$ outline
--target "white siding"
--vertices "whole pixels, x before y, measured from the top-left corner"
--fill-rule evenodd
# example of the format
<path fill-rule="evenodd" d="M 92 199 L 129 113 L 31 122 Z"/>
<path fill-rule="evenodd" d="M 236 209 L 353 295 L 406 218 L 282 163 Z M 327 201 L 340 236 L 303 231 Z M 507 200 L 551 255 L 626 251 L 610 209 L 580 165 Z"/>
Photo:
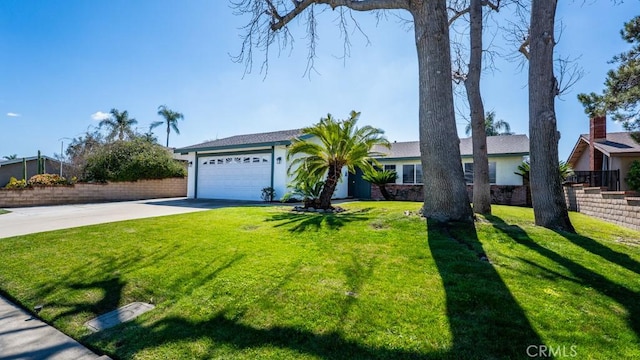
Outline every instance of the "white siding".
<path fill-rule="evenodd" d="M 275 200 L 279 200 L 289 191 L 287 187 L 291 180 L 287 175 L 288 162 L 286 158 L 287 156 L 287 148 L 284 146 L 276 146 L 274 150 L 274 167 L 273 182 L 273 186 L 275 190 Z M 276 161 L 280 158 L 280 164 Z"/>
<path fill-rule="evenodd" d="M 189 152 L 185 159 L 188 160 L 187 175 L 187 198 L 195 198 L 195 181 L 196 177 L 195 172 L 196 165 L 195 167 L 196 160 L 194 152 Z"/>

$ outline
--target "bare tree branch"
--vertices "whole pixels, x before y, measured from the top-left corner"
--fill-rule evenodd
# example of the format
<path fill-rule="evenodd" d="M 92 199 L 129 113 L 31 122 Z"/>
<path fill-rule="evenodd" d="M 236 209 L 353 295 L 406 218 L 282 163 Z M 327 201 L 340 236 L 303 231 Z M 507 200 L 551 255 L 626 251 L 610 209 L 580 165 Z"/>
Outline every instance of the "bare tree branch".
<path fill-rule="evenodd" d="M 585 76 L 585 72 L 578 62 L 580 58 L 558 57 L 555 61 L 556 72 L 558 75 L 558 96 L 559 98 L 570 92 L 570 89 L 580 80 Z"/>
<path fill-rule="evenodd" d="M 333 9 L 342 6 L 358 11 L 364 11 L 386 9 L 409 9 L 410 4 L 410 0 L 302 0 L 298 1 L 293 1 L 295 7 L 283 16 L 276 11 L 269 14 L 273 17 L 273 21 L 271 25 L 271 30 L 276 31 L 287 25 L 294 18 L 310 6 L 314 4 L 324 4 L 328 5 Z"/>

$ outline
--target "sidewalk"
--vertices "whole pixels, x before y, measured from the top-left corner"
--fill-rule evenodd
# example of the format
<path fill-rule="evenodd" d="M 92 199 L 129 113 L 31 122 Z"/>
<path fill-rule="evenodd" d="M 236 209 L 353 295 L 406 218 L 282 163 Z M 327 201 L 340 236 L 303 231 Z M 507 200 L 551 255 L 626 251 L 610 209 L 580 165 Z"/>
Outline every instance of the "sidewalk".
<path fill-rule="evenodd" d="M 0 296 L 0 359 L 7 360 L 20 359 L 37 360 L 41 359 L 54 360 L 86 360 L 95 359 L 106 360 L 111 358 L 104 356 L 98 356 L 71 338 L 56 329 L 37 319 L 33 318 L 27 312 Z"/>

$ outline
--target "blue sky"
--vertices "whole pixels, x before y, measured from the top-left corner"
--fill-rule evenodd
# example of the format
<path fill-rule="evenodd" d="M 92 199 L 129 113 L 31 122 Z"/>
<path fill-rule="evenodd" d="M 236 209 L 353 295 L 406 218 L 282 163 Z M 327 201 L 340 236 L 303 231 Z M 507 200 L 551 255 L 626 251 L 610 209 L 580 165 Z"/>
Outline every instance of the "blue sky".
<path fill-rule="evenodd" d="M 290 129 L 311 125 L 329 112 L 342 119 L 353 109 L 362 112 L 360 123 L 383 128 L 390 141 L 418 140 L 418 73 L 413 34 L 392 18 L 377 24 L 371 13 L 355 14 L 370 41 L 356 33 L 351 34 L 352 48 L 350 58 L 341 61 L 342 43 L 334 23 L 335 14 L 328 10 L 320 15 L 317 73 L 304 77 L 307 53 L 303 22 L 294 22 L 291 27 L 295 40 L 294 49 L 272 57 L 267 78 L 257 69 L 243 77 L 244 65 L 232 62 L 230 55 L 237 54 L 241 45 L 240 28 L 248 19 L 234 14 L 226 0 L 138 0 L 68 0 L 64 1 L 2 0 L 0 4 L 0 155 L 34 156 L 39 149 L 46 155 L 60 153 L 60 144 L 98 126 L 95 118 L 113 108 L 126 111 L 138 121 L 138 130 L 145 132 L 150 123 L 158 120 L 157 107 L 163 104 L 186 115 L 179 125 L 181 135 L 171 134 L 170 146 L 179 147 L 239 134 Z M 588 132 L 588 120 L 576 98 L 578 92 L 601 91 L 606 72 L 615 65 L 606 63 L 616 54 L 630 48 L 618 35 L 623 23 L 639 13 L 639 1 L 630 0 L 615 6 L 612 1 L 560 1 L 557 18 L 564 27 L 557 49 L 560 54 L 577 57 L 585 72 L 584 78 L 556 104 L 560 134 L 560 158 L 566 160 L 579 134 Z M 516 61 L 497 59 L 497 70 L 483 75 L 483 95 L 486 109 L 495 111 L 498 118 L 509 122 L 516 133 L 528 133 L 528 102 L 525 70 L 519 70 Z M 495 40 L 501 53 L 509 57 L 514 51 L 497 36 Z M 621 131 L 621 125 L 608 121 L 608 131 Z M 464 136 L 464 119 L 458 119 L 459 136 Z M 163 129 L 155 128 L 161 144 L 165 141 Z M 255 60 L 258 66 L 263 56 L 260 52 Z"/>

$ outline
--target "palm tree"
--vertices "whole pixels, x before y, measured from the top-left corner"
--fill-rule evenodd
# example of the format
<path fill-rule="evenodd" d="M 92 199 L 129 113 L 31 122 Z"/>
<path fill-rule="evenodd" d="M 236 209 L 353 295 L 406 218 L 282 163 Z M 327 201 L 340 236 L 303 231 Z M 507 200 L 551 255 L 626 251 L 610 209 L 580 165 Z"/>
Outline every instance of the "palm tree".
<path fill-rule="evenodd" d="M 117 136 L 119 140 L 124 140 L 125 136 L 129 138 L 135 137 L 135 134 L 132 128 L 133 125 L 137 124 L 137 120 L 128 117 L 128 112 L 126 111 L 120 112 L 114 108 L 110 110 L 111 117 L 100 121 L 99 126 L 101 129 L 104 126 L 108 127 L 108 131 L 107 140 L 111 141 Z"/>
<path fill-rule="evenodd" d="M 356 127 L 356 123 L 360 115 L 359 112 L 351 111 L 349 119 L 343 120 L 336 120 L 330 114 L 325 118 L 321 118 L 319 123 L 307 128 L 303 129 L 303 135 L 313 135 L 307 139 L 298 138 L 293 141 L 287 156 L 288 160 L 299 154 L 307 156 L 295 158 L 291 163 L 288 170 L 290 174 L 294 168 L 295 179 L 299 181 L 308 178 L 319 181 L 326 175 L 323 187 L 317 202 L 317 207 L 323 209 L 330 209 L 332 196 L 338 183 L 341 179 L 342 170 L 345 165 L 350 173 L 355 173 L 355 168 L 360 168 L 365 173 L 373 171 L 373 165 L 379 162 L 372 158 L 372 148 L 375 144 L 390 147 L 389 141 L 383 136 L 384 131 L 370 126 Z"/>
<path fill-rule="evenodd" d="M 485 122 L 486 135 L 489 136 L 508 135 L 512 135 L 509 123 L 503 120 L 495 120 L 495 111 L 491 111 L 486 113 Z M 467 136 L 471 134 L 471 125 L 470 123 L 465 126 L 465 132 Z M 500 130 L 504 129 L 504 131 Z"/>
<path fill-rule="evenodd" d="M 162 116 L 166 120 L 162 121 L 156 121 L 151 124 L 151 129 L 166 123 L 166 131 L 167 135 L 166 142 L 166 147 L 169 147 L 169 140 L 170 130 L 173 129 L 176 134 L 180 134 L 179 130 L 177 126 L 178 120 L 184 119 L 183 113 L 176 112 L 169 109 L 164 105 L 158 106 L 158 115 Z"/>
<path fill-rule="evenodd" d="M 373 184 L 377 185 L 379 189 L 385 200 L 392 200 L 396 197 L 390 193 L 386 187 L 387 184 L 395 182 L 397 178 L 397 173 L 392 170 L 377 170 L 377 169 L 372 172 L 363 174 L 363 179 Z"/>
<path fill-rule="evenodd" d="M 13 154 L 9 155 L 3 156 L 4 159 L 9 160 L 13 160 L 17 159 L 17 154 Z"/>
<path fill-rule="evenodd" d="M 529 160 L 525 160 L 517 167 L 518 171 L 513 173 L 522 177 L 527 186 L 530 178 L 530 164 Z M 564 181 L 570 176 L 574 174 L 572 169 L 570 165 L 566 162 L 561 159 L 558 164 L 559 176 L 560 180 Z"/>

